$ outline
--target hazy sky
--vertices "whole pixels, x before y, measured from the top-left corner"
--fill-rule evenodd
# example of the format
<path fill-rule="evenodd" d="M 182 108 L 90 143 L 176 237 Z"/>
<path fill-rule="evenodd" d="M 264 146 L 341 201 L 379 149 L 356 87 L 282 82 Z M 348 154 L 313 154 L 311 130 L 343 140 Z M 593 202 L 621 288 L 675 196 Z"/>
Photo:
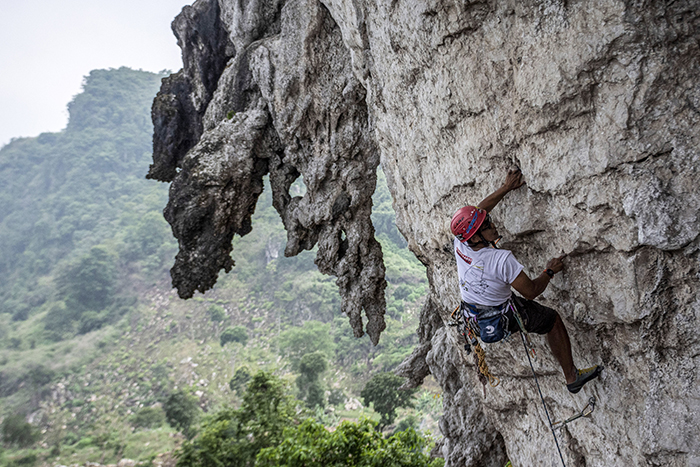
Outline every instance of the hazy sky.
<path fill-rule="evenodd" d="M 57 132 L 66 127 L 68 115 L 67 104 L 80 90 L 83 79 L 92 69 L 117 68 L 123 66 L 155 72 L 165 69 L 176 71 L 181 68 L 180 51 L 169 25 L 185 5 L 192 4 L 195 0 L 0 0 L 0 147 L 14 137 L 35 136 L 43 132 Z"/>

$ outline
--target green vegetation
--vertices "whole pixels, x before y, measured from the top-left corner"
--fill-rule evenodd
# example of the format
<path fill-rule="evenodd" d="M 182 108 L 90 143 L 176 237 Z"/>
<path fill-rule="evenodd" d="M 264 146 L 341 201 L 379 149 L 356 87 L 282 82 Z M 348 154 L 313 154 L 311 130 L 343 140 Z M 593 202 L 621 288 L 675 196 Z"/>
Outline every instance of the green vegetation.
<path fill-rule="evenodd" d="M 445 462 L 441 459 L 432 459 L 425 453 L 428 443 L 425 438 L 410 428 L 385 439 L 376 429 L 375 424 L 366 418 L 357 423 L 342 422 L 333 432 L 329 432 L 323 425 L 312 420 L 306 420 L 297 428 L 287 428 L 284 433 L 284 441 L 278 446 L 261 450 L 257 458 L 256 467 L 339 467 L 343 466 L 390 467 L 441 467 Z"/>
<path fill-rule="evenodd" d="M 166 421 L 166 415 L 164 410 L 159 407 L 144 407 L 135 414 L 132 419 L 132 426 L 135 428 L 151 429 L 160 428 Z M 172 412 L 170 417 L 175 418 Z"/>
<path fill-rule="evenodd" d="M 295 410 L 295 400 L 286 394 L 286 385 L 282 380 L 268 373 L 259 372 L 252 378 L 244 395 L 241 409 L 225 408 L 204 422 L 199 436 L 190 442 L 185 442 L 178 454 L 177 467 L 202 467 L 216 465 L 254 466 L 256 456 L 261 449 L 277 445 L 283 441 L 282 435 L 284 428 L 290 426 L 294 418 Z"/>
<path fill-rule="evenodd" d="M 279 377 L 260 371 L 252 379 L 243 397 L 241 409 L 224 408 L 205 421 L 198 436 L 191 441 L 186 441 L 177 454 L 177 467 L 202 467 L 216 465 L 226 465 L 266 467 L 279 467 L 373 466 L 440 467 L 445 463 L 440 459 L 431 460 L 426 452 L 429 445 L 428 440 L 410 427 L 386 438 L 377 429 L 376 423 L 366 418 L 356 423 L 344 421 L 332 433 L 322 424 L 312 419 L 305 419 L 300 425 L 295 412 L 295 402 L 286 392 L 286 385 Z M 316 353 L 314 358 L 302 360 L 302 366 L 311 361 L 321 362 Z"/>
<path fill-rule="evenodd" d="M 208 310 L 210 314 L 211 322 L 221 322 L 225 320 L 226 316 L 224 308 L 218 305 L 211 305 Z"/>
<path fill-rule="evenodd" d="M 144 182 L 143 175 L 147 169 L 151 142 L 150 103 L 159 85 L 160 75 L 121 68 L 117 70 L 95 70 L 85 79 L 83 90 L 69 105 L 70 118 L 67 128 L 59 133 L 46 133 L 34 138 L 15 139 L 0 150 L 0 252 L 0 273 L 4 279 L 0 285 L 0 309 L 13 315 L 19 321 L 27 318 L 53 297 L 56 292 L 81 307 L 98 311 L 95 307 L 105 308 L 112 295 L 117 275 L 126 273 L 124 261 L 133 261 L 149 272 L 164 266 L 157 256 L 173 254 L 174 246 L 164 221 L 155 214 L 163 207 L 167 195 L 164 188 Z M 95 268 L 90 271 L 101 273 L 83 285 L 74 286 L 89 278 L 90 270 L 85 270 L 80 277 L 71 277 L 71 272 L 102 262 L 112 263 L 107 269 Z M 90 249 L 101 245 L 102 255 Z"/>
<path fill-rule="evenodd" d="M 309 408 L 314 408 L 318 406 L 323 407 L 325 404 L 323 387 L 318 378 L 327 370 L 327 358 L 325 354 L 321 352 L 313 352 L 303 356 L 300 362 L 300 375 L 297 379 L 297 384 L 299 391 L 299 399 L 304 400 Z"/>
<path fill-rule="evenodd" d="M 307 321 L 300 327 L 292 327 L 281 333 L 279 341 L 280 348 L 290 360 L 294 369 L 298 370 L 301 360 L 303 356 L 314 352 L 320 353 L 330 358 L 334 353 L 334 345 L 331 339 L 330 332 L 330 325 L 317 321 Z"/>
<path fill-rule="evenodd" d="M 248 383 L 251 378 L 250 370 L 245 366 L 239 368 L 235 371 L 234 375 L 229 382 L 229 388 L 233 391 L 237 393 L 246 388 Z"/>
<path fill-rule="evenodd" d="M 404 379 L 392 373 L 377 373 L 367 383 L 361 394 L 366 405 L 373 404 L 374 410 L 381 415 L 381 426 L 387 426 L 394 422 L 396 415 L 396 410 L 403 407 L 411 407 L 413 404 L 413 397 L 415 390 L 400 389 L 400 386 L 404 383 Z"/>
<path fill-rule="evenodd" d="M 379 171 L 372 218 L 384 253 L 387 270 L 387 328 L 376 347 L 365 336 L 357 340 L 341 311 L 336 279 L 318 273 L 311 250 L 291 259 L 283 256 L 286 234 L 272 203 L 268 184 L 258 201 L 250 235 L 235 238 L 232 255 L 237 264 L 229 274 L 221 274 L 215 289 L 184 302 L 171 290 L 168 272 L 178 247 L 162 214 L 168 186 L 144 179 L 150 160 L 151 141 L 150 106 L 162 76 L 124 68 L 94 71 L 85 80 L 83 91 L 69 104 L 70 122 L 63 132 L 13 140 L 0 150 L 0 312 L 0 419 L 7 425 L 0 465 L 115 463 L 124 456 L 145 463 L 181 448 L 183 453 L 224 446 L 228 456 L 239 455 L 251 463 L 258 451 L 302 436 L 293 430 L 306 416 L 315 419 L 303 426 L 316 430 L 314 423 L 337 428 L 342 420 L 373 419 L 355 430 L 363 434 L 367 423 L 391 430 L 379 412 L 359 404 L 360 393 L 374 373 L 392 371 L 412 350 L 417 342 L 415 331 L 427 286 L 424 267 L 412 256 L 394 224 L 395 217 L 383 172 Z M 423 434 L 435 429 L 441 406 L 432 387 L 419 394 L 414 408 L 396 408 L 394 418 L 402 428 L 420 427 Z M 262 414 L 263 404 L 253 396 L 264 388 L 272 391 L 285 415 Z M 254 417 L 269 416 L 275 443 L 264 444 L 271 434 L 253 425 Z M 305 188 L 301 179 L 291 186 L 292 196 L 303 196 Z M 257 445 L 250 447 L 250 434 L 259 433 Z M 267 384 L 256 379 L 263 371 Z"/>
<path fill-rule="evenodd" d="M 26 421 L 24 416 L 20 414 L 15 414 L 5 417 L 0 428 L 1 431 L 3 443 L 9 446 L 15 445 L 21 447 L 26 447 L 31 445 L 36 442 L 39 437 L 39 434 L 35 427 L 34 427 Z"/>
<path fill-rule="evenodd" d="M 245 345 L 248 339 L 248 333 L 245 327 L 241 326 L 236 326 L 231 328 L 227 328 L 221 333 L 220 338 L 220 342 L 221 346 L 223 346 L 230 342 L 236 342 Z"/>
<path fill-rule="evenodd" d="M 189 439 L 195 434 L 194 425 L 199 415 L 199 410 L 196 399 L 182 390 L 171 393 L 163 404 L 163 408 L 166 419 L 170 426 L 180 431 Z"/>

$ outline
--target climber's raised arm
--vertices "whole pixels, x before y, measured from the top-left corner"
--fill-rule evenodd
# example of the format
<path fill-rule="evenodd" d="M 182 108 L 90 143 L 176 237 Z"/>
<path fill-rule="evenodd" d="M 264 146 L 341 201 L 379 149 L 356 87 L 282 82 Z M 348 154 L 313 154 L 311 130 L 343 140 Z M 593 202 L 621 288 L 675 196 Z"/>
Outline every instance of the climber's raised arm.
<path fill-rule="evenodd" d="M 519 168 L 509 170 L 505 181 L 502 186 L 488 196 L 478 204 L 478 207 L 488 212 L 490 212 L 503 198 L 506 194 L 520 187 L 525 184 L 522 173 Z"/>

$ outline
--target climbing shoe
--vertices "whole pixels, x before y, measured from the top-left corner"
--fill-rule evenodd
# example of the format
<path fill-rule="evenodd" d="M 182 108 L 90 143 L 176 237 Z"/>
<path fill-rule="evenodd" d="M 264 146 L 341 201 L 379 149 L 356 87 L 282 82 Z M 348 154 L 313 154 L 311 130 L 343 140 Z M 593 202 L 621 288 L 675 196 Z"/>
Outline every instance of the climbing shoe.
<path fill-rule="evenodd" d="M 596 365 L 596 366 L 581 370 L 577 370 L 577 377 L 575 381 L 571 384 L 567 384 L 567 388 L 570 392 L 574 394 L 578 393 L 585 384 L 589 381 L 598 377 L 603 370 L 603 366 Z"/>

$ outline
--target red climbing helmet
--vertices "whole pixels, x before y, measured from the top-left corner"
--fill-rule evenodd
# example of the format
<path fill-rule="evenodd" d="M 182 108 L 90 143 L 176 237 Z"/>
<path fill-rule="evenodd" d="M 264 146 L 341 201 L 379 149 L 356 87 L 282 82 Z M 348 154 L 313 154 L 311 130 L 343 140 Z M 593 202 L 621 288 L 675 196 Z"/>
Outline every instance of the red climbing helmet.
<path fill-rule="evenodd" d="M 469 240 L 479 229 L 483 223 L 487 215 L 487 212 L 474 206 L 466 206 L 456 211 L 451 222 L 451 232 L 462 242 Z"/>

